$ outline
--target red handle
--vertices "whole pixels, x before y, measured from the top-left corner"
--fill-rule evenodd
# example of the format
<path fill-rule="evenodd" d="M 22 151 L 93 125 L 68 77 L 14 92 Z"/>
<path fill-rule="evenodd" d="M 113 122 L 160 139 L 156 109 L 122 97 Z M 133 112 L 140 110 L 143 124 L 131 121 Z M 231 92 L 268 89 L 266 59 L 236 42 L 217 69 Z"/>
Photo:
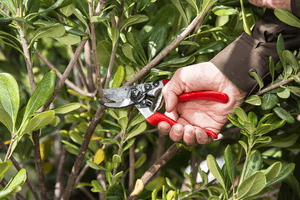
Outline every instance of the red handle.
<path fill-rule="evenodd" d="M 214 101 L 222 103 L 227 103 L 229 99 L 227 95 L 227 94 L 221 92 L 211 91 L 198 91 L 196 92 L 190 92 L 184 93 L 178 96 L 179 101 L 183 102 L 187 101 L 196 100 L 207 100 Z M 163 84 L 166 85 L 169 81 L 169 79 L 163 79 Z"/>
<path fill-rule="evenodd" d="M 176 124 L 177 124 L 177 122 L 163 114 L 158 112 L 155 113 L 146 119 L 149 124 L 153 125 L 157 125 L 159 122 L 164 121 L 168 123 L 172 126 Z M 219 138 L 218 137 L 217 134 L 212 131 L 208 129 L 203 129 L 207 134 L 211 136 L 215 139 Z"/>
<path fill-rule="evenodd" d="M 214 101 L 222 103 L 227 103 L 229 98 L 228 98 L 227 94 L 221 92 L 211 91 L 197 91 L 199 92 L 195 92 L 183 93 L 182 95 L 178 96 L 179 101 L 183 102 L 187 101 L 196 100 L 207 100 Z"/>

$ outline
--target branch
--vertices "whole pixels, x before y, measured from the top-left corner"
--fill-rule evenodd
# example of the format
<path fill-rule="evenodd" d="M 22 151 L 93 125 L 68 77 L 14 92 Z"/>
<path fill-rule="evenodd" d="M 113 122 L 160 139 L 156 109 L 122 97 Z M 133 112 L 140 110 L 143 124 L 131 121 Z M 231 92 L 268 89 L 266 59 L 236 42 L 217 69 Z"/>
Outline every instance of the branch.
<path fill-rule="evenodd" d="M 206 11 L 201 14 L 199 14 L 179 36 L 168 46 L 161 52 L 150 62 L 142 69 L 132 78 L 127 82 L 123 85 L 125 86 L 127 86 L 131 85 L 142 77 L 152 68 L 157 64 L 170 52 L 182 41 L 183 41 L 188 34 L 198 25 L 196 24 L 202 24 L 204 18 L 214 4 L 213 5 L 206 10 Z"/>
<path fill-rule="evenodd" d="M 93 70 L 92 62 L 91 58 L 90 41 L 88 40 L 85 45 L 84 49 L 85 57 L 85 64 L 87 71 L 87 82 L 88 88 L 86 89 L 90 92 L 94 91 L 95 89 L 94 85 Z"/>
<path fill-rule="evenodd" d="M 47 58 L 46 59 L 38 49 L 36 52 L 36 53 L 39 58 L 51 69 L 56 71 L 58 78 L 62 79 L 63 78 L 63 74 L 61 74 L 61 73 Z M 67 79 L 66 78 L 65 82 L 67 86 L 68 86 L 75 91 L 80 94 L 85 96 L 89 96 L 91 97 L 95 96 L 95 94 L 86 92 L 87 91 L 84 91 L 80 88 L 74 84 L 74 83 Z"/>
<path fill-rule="evenodd" d="M 113 51 L 111 55 L 109 66 L 107 71 L 105 84 L 104 88 L 107 89 L 109 87 L 109 83 L 111 79 L 111 76 L 113 68 L 116 55 L 119 39 L 120 38 L 118 38 L 114 47 L 113 46 Z M 122 19 L 124 14 L 124 1 L 121 1 L 122 13 L 120 17 L 119 18 L 117 26 L 117 27 L 119 31 L 122 23 Z M 113 23 L 114 18 L 112 17 L 111 16 L 112 25 Z"/>
<path fill-rule="evenodd" d="M 183 146 L 177 147 L 177 143 L 174 143 L 156 162 L 147 170 L 141 178 L 142 181 L 145 186 L 151 179 L 155 174 L 158 171 L 166 164 L 176 155 L 184 148 Z M 136 199 L 137 195 L 136 195 L 132 197 L 128 197 L 127 200 Z"/>
<path fill-rule="evenodd" d="M 84 136 L 83 141 L 79 150 L 79 152 L 74 164 L 72 171 L 70 175 L 69 180 L 66 187 L 63 197 L 61 199 L 65 200 L 69 199 L 73 190 L 75 186 L 76 178 L 78 174 L 85 156 L 88 145 L 90 141 L 92 135 L 96 127 L 99 123 L 103 115 L 106 108 L 105 107 L 100 105 L 97 111 L 92 119 L 90 124 Z"/>
<path fill-rule="evenodd" d="M 95 28 L 94 24 L 91 20 L 91 19 L 94 15 L 93 14 L 93 0 L 90 0 L 89 3 L 89 7 L 90 25 L 90 32 L 92 48 L 93 55 L 95 68 L 96 73 L 97 85 L 97 89 L 101 99 L 105 98 L 104 97 L 101 82 L 101 78 L 98 61 L 97 54 L 97 50 L 96 48 L 97 46 L 95 32 Z"/>
<path fill-rule="evenodd" d="M 35 200 L 39 200 L 40 199 L 39 196 L 31 183 L 28 178 L 28 174 L 26 170 L 27 177 L 25 182 L 27 186 L 33 195 L 35 199 Z M 22 169 L 18 163 L 14 158 L 15 157 L 11 156 L 10 159 L 12 162 L 17 171 L 20 171 Z M 7 148 L 5 144 L 0 137 L 0 144 L 1 148 L 5 151 L 3 152 L 7 152 L 8 149 Z"/>
<path fill-rule="evenodd" d="M 83 69 L 83 64 L 81 59 L 80 58 L 79 56 L 77 63 L 77 66 L 76 64 L 79 74 L 80 79 L 81 77 L 81 81 L 84 87 L 88 90 L 88 87 L 87 83 L 86 78 L 85 76 L 82 67 Z M 75 46 L 72 45 L 71 47 L 72 49 L 72 55 L 73 57 L 76 50 Z"/>
<path fill-rule="evenodd" d="M 68 76 L 72 70 L 74 66 L 77 61 L 78 57 L 79 57 L 82 50 L 87 40 L 87 39 L 83 40 L 82 40 L 75 52 L 74 55 L 70 61 L 59 82 L 56 86 L 52 95 L 48 101 L 45 105 L 41 107 L 41 111 L 45 111 L 52 102 L 59 92 L 66 80 Z"/>

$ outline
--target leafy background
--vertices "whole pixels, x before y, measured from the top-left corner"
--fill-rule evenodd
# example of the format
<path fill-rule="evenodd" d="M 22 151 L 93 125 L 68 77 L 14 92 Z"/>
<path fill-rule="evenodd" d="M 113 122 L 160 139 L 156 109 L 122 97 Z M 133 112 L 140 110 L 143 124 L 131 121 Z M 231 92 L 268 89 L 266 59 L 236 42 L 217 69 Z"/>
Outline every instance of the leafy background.
<path fill-rule="evenodd" d="M 167 137 L 162 136 L 155 126 L 150 126 L 135 108 L 115 109 L 105 109 L 96 101 L 103 97 L 102 88 L 113 88 L 171 77 L 178 68 L 196 63 L 206 62 L 237 38 L 243 30 L 249 34 L 255 23 L 262 17 L 264 10 L 241 0 L 159 0 L 90 1 L 82 0 L 0 0 L 0 92 L 0 143 L 2 148 L 0 168 L 1 188 L 0 195 L 2 199 L 196 199 L 252 199 L 265 198 L 270 199 L 299 198 L 299 163 L 298 123 L 299 105 L 299 54 L 284 49 L 282 36 L 278 37 L 277 49 L 280 60 L 277 64 L 270 58 L 270 68 L 271 83 L 265 83 L 257 74 L 251 73 L 258 83 L 258 92 L 247 98 L 242 107 L 235 110 L 236 115 L 229 115 L 230 122 L 224 127 L 218 140 L 209 145 L 187 146 L 181 143 L 175 144 Z M 275 10 L 276 17 L 292 26 L 300 27 L 300 19 L 282 10 Z"/>

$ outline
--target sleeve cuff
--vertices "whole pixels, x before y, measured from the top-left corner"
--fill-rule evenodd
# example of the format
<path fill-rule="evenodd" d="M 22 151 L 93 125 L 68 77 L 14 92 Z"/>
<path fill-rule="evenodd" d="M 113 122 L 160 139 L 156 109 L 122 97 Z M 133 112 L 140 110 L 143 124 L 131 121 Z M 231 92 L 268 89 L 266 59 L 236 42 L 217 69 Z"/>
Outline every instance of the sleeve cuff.
<path fill-rule="evenodd" d="M 291 0 L 291 9 L 293 14 L 299 18 L 300 18 L 300 1 L 298 0 Z"/>
<path fill-rule="evenodd" d="M 223 50 L 212 59 L 211 62 L 220 69 L 225 76 L 234 83 L 237 87 L 245 92 L 250 93 L 253 89 L 257 82 L 250 74 L 251 71 L 255 71 L 260 77 L 264 78 L 268 73 L 268 67 L 266 67 L 270 61 L 264 59 L 256 48 L 260 43 L 260 42 L 252 37 L 245 33 L 242 33 L 241 36 Z"/>

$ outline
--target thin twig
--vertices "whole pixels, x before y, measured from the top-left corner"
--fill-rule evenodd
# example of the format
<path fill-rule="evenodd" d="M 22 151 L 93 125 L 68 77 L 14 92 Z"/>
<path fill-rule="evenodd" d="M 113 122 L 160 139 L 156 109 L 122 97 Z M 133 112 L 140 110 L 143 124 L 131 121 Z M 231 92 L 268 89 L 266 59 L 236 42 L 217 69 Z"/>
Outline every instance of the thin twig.
<path fill-rule="evenodd" d="M 40 130 L 38 130 L 32 132 L 32 137 L 34 145 L 33 144 L 34 159 L 36 168 L 37 176 L 39 184 L 40 194 L 42 200 L 46 200 L 47 198 L 47 193 L 45 177 L 44 175 L 42 161 L 40 151 L 40 147 L 39 138 Z"/>
<path fill-rule="evenodd" d="M 60 90 L 64 84 L 68 76 L 72 70 L 81 52 L 82 51 L 87 40 L 87 39 L 83 40 L 82 40 L 75 52 L 74 56 L 73 56 L 68 65 L 62 76 L 60 81 L 59 82 L 56 86 L 52 95 L 48 101 L 43 107 L 42 105 L 41 111 L 45 111 L 52 102 L 54 99 L 58 94 Z"/>
<path fill-rule="evenodd" d="M 85 45 L 84 49 L 85 57 L 85 65 L 87 72 L 87 83 L 88 87 L 87 88 L 88 91 L 91 92 L 95 90 L 93 74 L 93 69 L 91 55 L 90 40 L 88 40 Z"/>
<path fill-rule="evenodd" d="M 134 168 L 135 160 L 135 144 L 133 143 L 129 150 L 129 179 L 128 188 L 129 190 L 133 190 L 134 188 L 135 172 L 135 166 Z"/>
<path fill-rule="evenodd" d="M 123 85 L 125 86 L 127 86 L 131 85 L 142 77 L 152 68 L 157 64 L 170 52 L 182 41 L 183 41 L 188 34 L 194 29 L 197 24 L 202 23 L 204 18 L 214 4 L 201 14 L 198 15 L 189 25 L 179 36 L 174 39 L 174 41 L 161 52 L 150 62 L 142 69 L 132 78 L 127 82 Z"/>
<path fill-rule="evenodd" d="M 99 16 L 101 12 L 107 1 L 105 0 L 100 0 L 98 3 L 98 4 L 95 11 L 95 16 Z"/>
<path fill-rule="evenodd" d="M 58 77 L 58 78 L 62 79 L 63 78 L 63 74 L 46 58 L 45 58 L 39 50 L 37 50 L 36 53 L 39 58 L 47 65 L 50 69 L 55 70 Z M 66 85 L 70 87 L 72 89 L 78 93 L 82 95 L 87 96 L 93 97 L 94 95 L 93 93 L 89 93 L 85 91 L 84 91 L 80 88 L 74 84 L 74 83 L 67 79 L 65 79 L 65 81 Z"/>
<path fill-rule="evenodd" d="M 65 160 L 67 151 L 63 148 L 60 155 L 58 164 L 57 168 L 56 177 L 55 192 L 55 198 L 53 199 L 57 200 L 60 199 L 63 193 L 64 189 L 64 181 L 63 176 Z"/>
<path fill-rule="evenodd" d="M 33 195 L 35 199 L 35 200 L 39 200 L 40 199 L 38 194 L 29 180 L 28 175 L 27 173 L 27 177 L 25 182 L 27 186 Z M 22 169 L 19 164 L 14 158 L 15 157 L 11 156 L 10 159 L 12 162 L 17 171 L 20 171 Z M 3 152 L 7 152 L 8 150 L 5 144 L 0 137 L 0 144 L 1 148 L 5 151 Z"/>
<path fill-rule="evenodd" d="M 110 83 L 113 68 L 116 55 L 118 43 L 119 42 L 119 38 L 118 38 L 113 48 L 113 51 L 110 58 L 110 61 L 106 76 L 105 86 L 104 87 L 106 90 L 109 86 L 109 81 Z M 121 15 L 118 20 L 117 29 L 118 27 L 119 31 L 122 23 L 122 19 L 124 14 L 124 1 L 121 1 L 122 14 Z"/>
<path fill-rule="evenodd" d="M 94 24 L 91 19 L 90 22 L 90 28 L 91 32 L 90 32 L 92 48 L 93 56 L 94 60 L 94 64 L 96 73 L 97 84 L 97 88 L 100 98 L 103 99 L 104 97 L 101 82 L 101 76 L 99 68 L 97 53 L 97 48 L 96 50 L 97 45 L 96 41 L 95 28 Z M 89 11 L 90 19 L 94 16 L 93 13 L 93 0 L 90 0 L 89 3 Z"/>
<path fill-rule="evenodd" d="M 78 59 L 76 67 L 79 73 L 79 77 L 81 78 L 81 81 L 83 85 L 86 89 L 88 88 L 86 78 L 85 76 L 82 67 L 83 69 L 83 64 L 81 59 L 80 58 L 79 56 Z M 72 49 L 72 55 L 73 57 L 76 50 L 76 47 L 72 45 L 71 47 Z"/>
<path fill-rule="evenodd" d="M 157 171 L 158 171 L 166 164 L 176 155 L 182 150 L 185 148 L 182 146 L 178 147 L 176 142 L 155 162 L 148 170 L 147 170 L 141 178 L 142 181 L 145 186 L 151 179 Z M 129 197 L 127 198 L 128 200 L 137 198 L 134 195 L 133 197 Z"/>

